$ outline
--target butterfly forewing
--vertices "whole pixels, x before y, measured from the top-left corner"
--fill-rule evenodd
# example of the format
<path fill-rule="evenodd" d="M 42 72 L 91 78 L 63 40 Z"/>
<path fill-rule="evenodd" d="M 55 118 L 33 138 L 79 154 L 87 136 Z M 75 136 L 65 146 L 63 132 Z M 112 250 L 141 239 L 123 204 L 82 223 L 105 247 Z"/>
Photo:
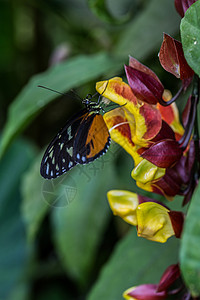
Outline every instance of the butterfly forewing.
<path fill-rule="evenodd" d="M 74 148 L 74 161 L 81 164 L 85 164 L 90 162 L 94 160 L 104 154 L 107 150 L 110 144 L 110 136 L 108 130 L 101 114 L 93 112 L 91 112 L 87 115 L 85 117 L 78 129 L 74 143 L 73 150 Z"/>
<path fill-rule="evenodd" d="M 86 164 L 91 162 L 105 153 L 110 145 L 110 136 L 102 115 L 98 112 L 102 109 L 97 102 L 92 102 L 86 97 L 83 101 L 85 108 L 71 118 L 51 142 L 47 148 L 43 157 L 41 164 L 40 172 L 43 177 L 47 179 L 53 179 L 65 173 L 77 164 Z"/>
<path fill-rule="evenodd" d="M 82 121 L 86 118 L 89 113 L 87 109 L 80 110 L 80 112 L 73 116 L 59 132 L 51 142 L 47 148 L 43 157 L 41 164 L 40 173 L 44 178 L 49 179 L 55 178 L 61 175 L 69 170 L 77 164 L 77 162 L 74 158 L 73 152 L 74 146 L 74 142 L 78 129 L 81 125 Z"/>

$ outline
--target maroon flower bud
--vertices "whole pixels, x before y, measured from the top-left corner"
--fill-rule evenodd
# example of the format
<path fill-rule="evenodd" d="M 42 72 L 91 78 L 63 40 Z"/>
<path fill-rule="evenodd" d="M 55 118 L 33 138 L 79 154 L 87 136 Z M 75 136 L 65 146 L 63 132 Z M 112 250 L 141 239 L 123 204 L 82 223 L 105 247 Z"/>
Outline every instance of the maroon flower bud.
<path fill-rule="evenodd" d="M 188 186 L 192 176 L 191 171 L 192 173 L 192 169 L 194 162 L 195 157 L 194 150 L 195 152 L 194 143 L 190 142 L 190 147 L 188 151 L 185 155 L 182 155 L 180 160 L 173 166 L 169 168 L 166 169 L 166 172 L 164 176 L 158 180 L 155 184 L 156 187 L 161 190 L 163 194 L 167 195 L 169 197 L 174 197 L 176 194 L 183 195 L 184 190 L 186 186 Z"/>
<path fill-rule="evenodd" d="M 157 292 L 167 291 L 170 286 L 180 277 L 180 270 L 178 264 L 173 264 L 168 267 L 163 274 L 158 285 Z"/>
<path fill-rule="evenodd" d="M 157 166 L 161 168 L 168 168 L 171 166 L 180 159 L 183 153 L 182 149 L 181 148 L 178 143 L 174 140 L 166 139 L 167 140 L 162 140 L 154 144 L 148 149 L 141 154 L 141 156 Z"/>

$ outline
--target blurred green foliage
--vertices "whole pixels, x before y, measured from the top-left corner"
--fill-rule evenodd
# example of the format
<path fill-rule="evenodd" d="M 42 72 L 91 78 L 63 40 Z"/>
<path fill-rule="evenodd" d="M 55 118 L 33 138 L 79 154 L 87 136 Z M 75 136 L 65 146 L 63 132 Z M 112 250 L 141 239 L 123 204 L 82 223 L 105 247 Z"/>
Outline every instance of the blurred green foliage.
<path fill-rule="evenodd" d="M 130 227 L 111 215 L 106 198 L 106 192 L 113 188 L 137 190 L 133 181 L 130 177 L 130 172 L 133 166 L 132 160 L 117 145 L 112 145 L 107 154 L 88 166 L 76 167 L 61 179 L 48 183 L 42 179 L 39 173 L 40 159 L 46 145 L 71 115 L 80 108 L 80 101 L 69 92 L 65 97 L 37 88 L 38 84 L 45 85 L 62 92 L 67 92 L 73 88 L 82 97 L 89 93 L 95 93 L 95 81 L 116 76 L 124 76 L 123 64 L 127 63 L 128 55 L 132 55 L 155 70 L 165 85 L 173 90 L 175 84 L 159 65 L 157 55 L 162 39 L 163 32 L 176 36 L 179 31 L 179 17 L 176 13 L 172 1 L 144 0 L 110 0 L 106 1 L 76 0 L 9 0 L 1 0 L 0 19 L 1 32 L 0 37 L 1 45 L 0 68 L 1 80 L 0 97 L 1 153 L 0 171 L 1 185 L 0 208 L 0 300 L 29 300 L 95 299 L 118 300 L 122 299 L 121 292 L 131 285 L 139 283 L 142 277 L 147 281 L 157 281 L 167 265 L 176 262 L 176 250 L 178 246 L 175 240 L 169 241 L 165 247 L 138 239 L 133 231 L 126 235 Z M 153 278 L 146 269 L 154 265 L 155 259 L 157 262 Z M 167 252 L 157 259 L 159 253 Z M 138 271 L 141 266 L 143 275 Z"/>

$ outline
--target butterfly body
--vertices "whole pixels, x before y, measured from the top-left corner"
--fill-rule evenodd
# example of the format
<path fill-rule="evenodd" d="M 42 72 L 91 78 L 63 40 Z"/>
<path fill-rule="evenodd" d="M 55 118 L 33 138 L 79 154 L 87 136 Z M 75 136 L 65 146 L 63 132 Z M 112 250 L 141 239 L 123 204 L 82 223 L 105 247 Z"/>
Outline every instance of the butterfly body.
<path fill-rule="evenodd" d="M 102 155 L 105 154 L 110 144 L 110 136 L 102 115 L 100 114 L 101 108 L 98 102 L 91 102 L 88 97 L 82 100 L 82 102 L 86 107 L 73 116 L 58 133 L 51 142 L 45 152 L 41 164 L 40 172 L 43 177 L 47 179 L 53 179 L 65 173 L 76 165 L 79 164 L 86 164 L 93 161 Z"/>

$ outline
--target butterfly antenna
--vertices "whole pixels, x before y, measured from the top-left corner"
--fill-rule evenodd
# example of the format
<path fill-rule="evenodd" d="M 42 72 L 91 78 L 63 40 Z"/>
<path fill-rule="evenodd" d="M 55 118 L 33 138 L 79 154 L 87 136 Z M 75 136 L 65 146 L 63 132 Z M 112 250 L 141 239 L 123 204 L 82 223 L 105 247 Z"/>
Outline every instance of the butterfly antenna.
<path fill-rule="evenodd" d="M 78 98 L 82 101 L 83 100 L 73 89 L 69 90 Z"/>
<path fill-rule="evenodd" d="M 38 87 L 49 90 L 50 91 L 57 93 L 61 95 L 65 95 L 65 96 L 68 94 L 60 92 L 56 90 L 50 88 L 42 85 L 38 85 Z"/>

